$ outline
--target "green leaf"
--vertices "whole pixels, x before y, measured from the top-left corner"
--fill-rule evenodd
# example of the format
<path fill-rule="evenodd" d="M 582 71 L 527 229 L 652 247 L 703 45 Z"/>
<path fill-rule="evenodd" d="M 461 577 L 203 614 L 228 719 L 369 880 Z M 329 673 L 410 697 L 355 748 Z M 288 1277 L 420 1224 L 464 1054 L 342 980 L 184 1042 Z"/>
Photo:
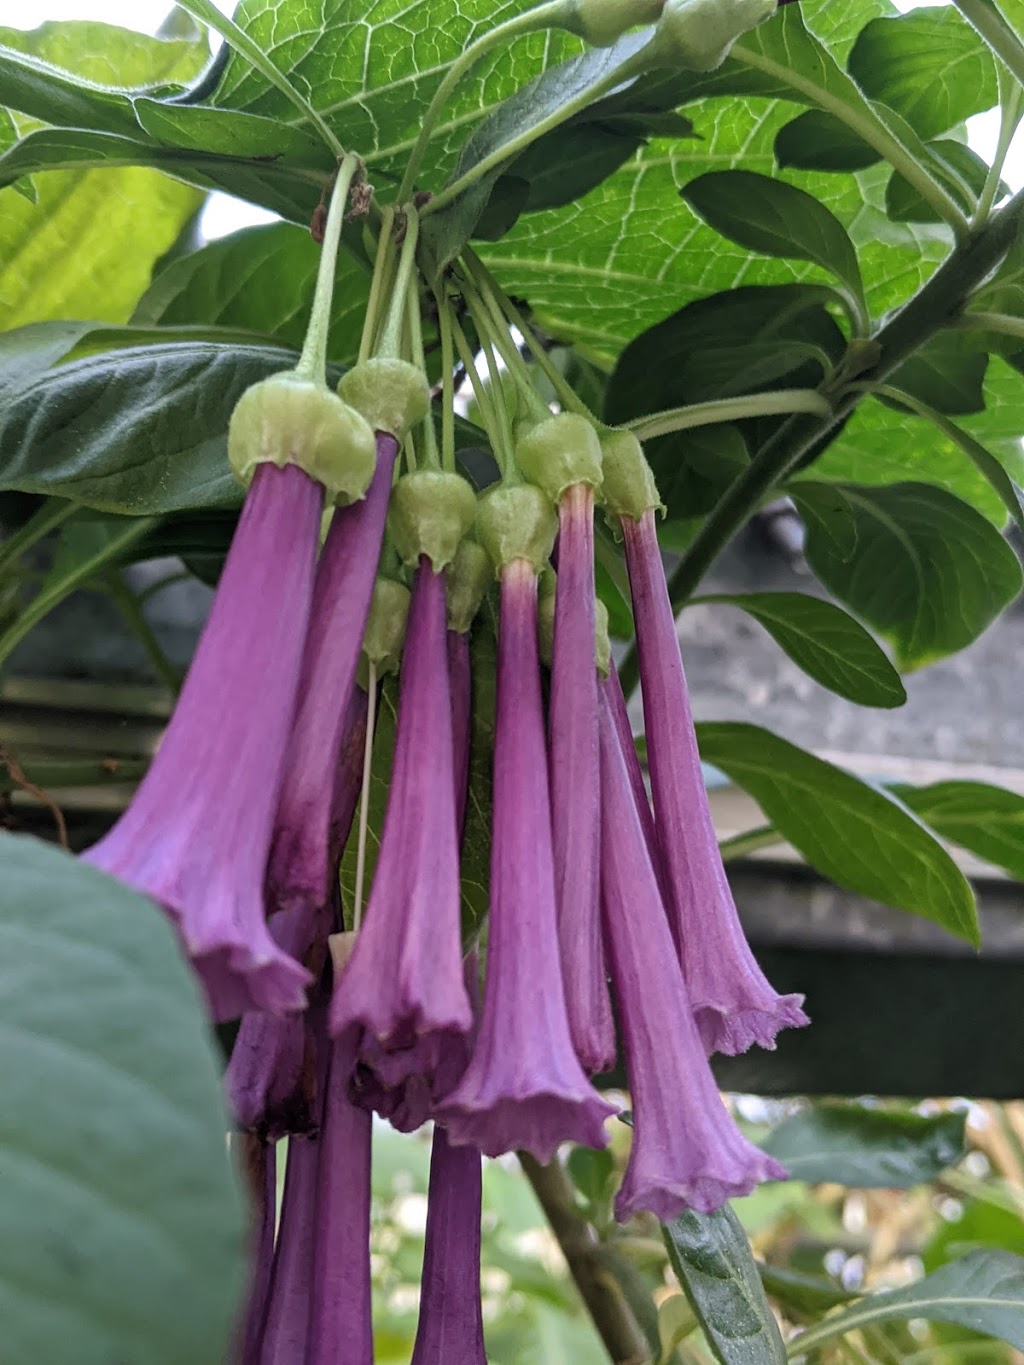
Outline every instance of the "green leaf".
<path fill-rule="evenodd" d="M 869 1296 L 802 1333 L 793 1344 L 793 1353 L 803 1355 L 821 1342 L 882 1323 L 915 1319 L 953 1323 L 1003 1340 L 1020 1349 L 1024 1349 L 1024 1258 L 1002 1251 L 989 1249 L 974 1251 L 904 1288 Z"/>
<path fill-rule="evenodd" d="M 94 326 L 90 323 L 67 321 L 55 321 L 30 325 L 0 333 L 0 402 L 12 396 L 63 358 Z"/>
<path fill-rule="evenodd" d="M 144 1360 L 152 1365 L 213 1365 L 226 1357 L 244 1274 L 244 1219 L 241 1201 L 227 1161 L 218 1063 L 196 989 L 170 925 L 149 900 L 52 847 L 26 837 L 2 834 L 3 885 L 0 894 L 0 1061 L 6 1095 L 0 1129 L 5 1194 L 0 1204 L 0 1316 L 4 1325 L 4 1357 L 12 1362 L 72 1360 L 82 1365 Z"/>
<path fill-rule="evenodd" d="M 878 488 L 839 485 L 853 511 L 857 530 L 857 550 L 854 558 L 843 560 L 813 522 L 809 523 L 805 552 L 814 572 L 832 593 L 892 644 L 900 671 L 921 667 L 970 644 L 1021 591 L 1021 568 L 1010 546 L 981 514 L 936 486 L 914 483 L 900 483 Z"/>
<path fill-rule="evenodd" d="M 758 1263 L 758 1271 L 765 1289 L 770 1296 L 783 1307 L 788 1317 L 798 1322 L 816 1318 L 830 1308 L 849 1302 L 859 1296 L 822 1277 L 806 1275 L 776 1266 Z"/>
<path fill-rule="evenodd" d="M 948 330 L 939 332 L 891 374 L 891 383 L 938 412 L 951 415 L 964 415 L 983 411 L 985 407 L 984 384 L 988 357 L 975 347 L 966 333 Z"/>
<path fill-rule="evenodd" d="M 929 139 L 956 126 L 972 115 L 992 107 L 998 102 L 995 65 L 990 51 L 953 5 L 917 9 L 906 15 L 871 20 L 861 31 L 848 59 L 848 69 L 866 95 L 891 107 L 910 123 L 919 135 Z"/>
<path fill-rule="evenodd" d="M 614 1162 L 610 1151 L 574 1146 L 567 1157 L 567 1169 L 574 1185 L 588 1205 L 597 1208 L 607 1201 L 617 1184 L 617 1179 Z"/>
<path fill-rule="evenodd" d="M 971 212 L 976 206 L 988 175 L 988 166 L 968 145 L 949 139 L 938 139 L 927 144 L 937 166 L 948 168 L 948 176 L 944 176 L 948 190 L 965 211 Z M 937 212 L 903 176 L 894 171 L 887 186 L 885 199 L 887 212 L 892 219 L 903 222 L 940 222 Z M 1007 187 L 1001 182 L 1000 194 L 1007 192 Z"/>
<path fill-rule="evenodd" d="M 710 172 L 686 184 L 680 193 L 687 203 L 717 231 L 751 250 L 772 256 L 811 261 L 844 283 L 858 301 L 863 301 L 864 289 L 855 248 L 841 222 L 824 204 L 796 186 L 745 170 Z"/>
<path fill-rule="evenodd" d="M 724 1365 L 784 1365 L 787 1355 L 775 1320 L 767 1301 L 746 1235 L 731 1208 L 727 1205 L 707 1216 L 690 1210 L 662 1229 L 671 1262 L 715 1358 Z"/>
<path fill-rule="evenodd" d="M 906 693 L 898 674 L 872 637 L 848 614 L 829 602 L 802 593 L 770 592 L 702 597 L 698 601 L 723 603 L 741 608 L 765 627 L 788 656 L 813 679 L 839 695 L 866 706 L 895 707 L 906 702 Z"/>
<path fill-rule="evenodd" d="M 965 1115 L 950 1113 L 927 1117 L 904 1110 L 870 1108 L 864 1105 L 819 1103 L 780 1123 L 759 1144 L 787 1168 L 790 1178 L 815 1183 L 832 1182 L 852 1187 L 904 1189 L 935 1180 L 945 1168 L 959 1161 L 965 1153 Z"/>
<path fill-rule="evenodd" d="M 838 486 L 806 480 L 802 480 L 789 487 L 788 492 L 809 533 L 813 530 L 820 543 L 828 546 L 833 554 L 842 562 L 850 561 L 856 551 L 858 535 L 857 521 L 853 506 Z"/>
<path fill-rule="evenodd" d="M 1007 870 L 1016 878 L 1024 882 L 1024 796 L 986 783 L 963 781 L 948 781 L 921 787 L 902 785 L 892 788 L 894 794 L 939 835 L 969 850 L 981 858 Z"/>
<path fill-rule="evenodd" d="M 881 159 L 879 153 L 834 115 L 817 109 L 809 109 L 781 128 L 775 138 L 774 151 L 778 167 L 835 172 L 855 172 L 876 164 Z"/>
<path fill-rule="evenodd" d="M 701 756 L 753 796 L 769 822 L 799 851 L 811 866 L 839 885 L 880 902 L 920 914 L 976 946 L 980 939 L 972 890 L 954 862 L 925 826 L 889 795 L 763 729 L 748 724 L 717 722 L 697 726 Z"/>

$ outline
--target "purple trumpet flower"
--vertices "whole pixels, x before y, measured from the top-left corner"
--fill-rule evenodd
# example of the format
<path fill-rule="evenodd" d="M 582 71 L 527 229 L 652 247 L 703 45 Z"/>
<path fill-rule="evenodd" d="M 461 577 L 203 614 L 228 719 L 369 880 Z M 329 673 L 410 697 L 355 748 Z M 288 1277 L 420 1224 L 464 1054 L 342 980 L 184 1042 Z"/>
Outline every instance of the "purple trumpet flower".
<path fill-rule="evenodd" d="M 600 736 L 603 838 L 601 863 L 604 930 L 624 1044 L 633 1106 L 633 1147 L 614 1209 L 620 1222 L 645 1209 L 667 1222 L 687 1207 L 708 1213 L 732 1197 L 747 1194 L 762 1180 L 786 1178 L 784 1168 L 741 1136 L 720 1099 L 692 1011 L 630 783 L 626 759 L 617 734 L 613 706 L 605 691 L 601 713 Z"/>
<path fill-rule="evenodd" d="M 283 1198 L 265 1320 L 259 1352 L 243 1361 L 243 1365 L 291 1365 L 305 1361 L 310 1319 L 310 1294 L 315 1253 L 314 1233 L 318 1196 L 317 1183 L 320 1137 L 295 1137 L 289 1140 Z"/>
<path fill-rule="evenodd" d="M 637 520 L 625 515 L 621 520 L 635 616 L 655 823 L 672 929 L 701 1038 L 708 1052 L 742 1053 L 755 1043 L 771 1050 L 780 1029 L 807 1025 L 800 995 L 779 996 L 764 977 L 746 941 L 718 849 L 704 784 L 674 618 L 658 545 L 653 509 Z"/>
<path fill-rule="evenodd" d="M 303 1008 L 308 973 L 273 941 L 264 919 L 263 883 L 310 609 L 323 488 L 296 466 L 261 463 L 256 469 L 203 635 L 163 741 L 131 804 L 114 828 L 84 855 L 86 860 L 148 895 L 168 910 L 205 988 L 214 1020 L 230 1019 L 253 1007 L 280 1014 Z"/>
<path fill-rule="evenodd" d="M 433 1135 L 419 1319 L 411 1365 L 486 1365 L 480 1293 L 481 1154 L 472 1147 L 452 1147 L 443 1128 L 435 1127 Z"/>
<path fill-rule="evenodd" d="M 473 1019 L 462 975 L 459 862 L 446 639 L 445 581 L 424 556 L 416 570 L 402 664 L 398 722 L 389 794 L 375 875 L 364 921 L 346 967 L 335 984 L 329 1026 L 357 1072 L 353 1084 L 372 1102 L 376 1085 L 390 1090 L 416 1076 L 440 1080 L 447 1054 L 459 1050 Z"/>
<path fill-rule="evenodd" d="M 593 520 L 594 492 L 587 484 L 573 484 L 563 493 L 559 505 L 558 569 L 549 708 L 549 758 L 553 853 L 560 953 L 569 1026 L 576 1053 L 588 1074 L 610 1070 L 616 1058 L 616 1039 L 607 985 L 601 934 L 598 887 L 600 815 L 597 670 L 595 660 L 595 621 Z"/>
<path fill-rule="evenodd" d="M 449 629 L 447 633 L 447 648 L 453 745 L 453 772 L 455 785 L 456 823 L 460 844 L 464 825 L 467 799 L 471 740 L 472 680 L 469 634 Z"/>
<path fill-rule="evenodd" d="M 250 1274 L 244 1314 L 239 1325 L 233 1357 L 240 1365 L 258 1362 L 272 1273 L 276 1214 L 276 1153 L 274 1145 L 252 1134 L 245 1134 L 240 1141 L 242 1162 L 252 1196 L 253 1212 L 250 1240 Z"/>
<path fill-rule="evenodd" d="M 327 898 L 329 877 L 334 868 L 331 796 L 339 754 L 350 719 L 348 713 L 378 563 L 398 442 L 389 434 L 377 432 L 377 466 L 365 499 L 335 512 L 318 565 L 295 714 L 278 806 L 267 875 L 269 905 L 291 910 L 309 901 L 321 906 Z"/>
<path fill-rule="evenodd" d="M 310 1133 L 315 1127 L 312 1105 L 314 1085 L 313 1044 L 308 1013 L 281 1018 L 258 1011 L 248 1011 L 242 1018 L 225 1075 L 225 1088 L 229 1109 L 241 1129 L 274 1140 L 286 1135 Z M 269 920 L 269 931 L 278 945 L 319 980 L 326 956 L 328 935 L 340 924 L 340 900 L 335 876 L 334 891 L 322 905 L 311 899 L 302 900 L 294 909 L 276 912 Z M 367 720 L 367 694 L 357 686 L 350 701 L 332 805 L 332 865 L 335 869 L 352 821 L 359 794 Z"/>
<path fill-rule="evenodd" d="M 479 1032 L 465 1076 L 436 1112 L 454 1145 L 474 1145 L 491 1157 L 521 1147 L 546 1163 L 563 1140 L 595 1147 L 605 1146 L 604 1120 L 615 1111 L 590 1085 L 573 1050 L 559 965 L 543 712 L 537 648 L 537 577 L 530 563 L 516 559 L 502 569 L 493 793 L 494 803 L 491 867 L 491 907 L 485 995 Z"/>

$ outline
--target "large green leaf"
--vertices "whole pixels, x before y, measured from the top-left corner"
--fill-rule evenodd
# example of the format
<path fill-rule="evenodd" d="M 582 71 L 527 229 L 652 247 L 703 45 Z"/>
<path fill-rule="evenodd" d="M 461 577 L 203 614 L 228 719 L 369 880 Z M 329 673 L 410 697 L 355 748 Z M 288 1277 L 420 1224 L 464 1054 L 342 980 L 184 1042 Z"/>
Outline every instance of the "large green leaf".
<path fill-rule="evenodd" d="M 813 1183 L 832 1182 L 854 1187 L 904 1189 L 936 1179 L 946 1167 L 955 1164 L 964 1154 L 965 1115 L 952 1112 L 928 1117 L 905 1110 L 882 1109 L 861 1104 L 817 1104 L 777 1125 L 759 1144 L 785 1166 L 791 1178 Z"/>
<path fill-rule="evenodd" d="M 790 658 L 816 681 L 838 694 L 865 706 L 896 707 L 905 703 L 906 693 L 898 674 L 873 638 L 851 617 L 833 604 L 805 594 L 784 592 L 704 596 L 697 601 L 722 603 L 740 608 L 764 626 Z"/>
<path fill-rule="evenodd" d="M 920 1319 L 958 1324 L 971 1330 L 1003 1339 L 1019 1349 L 1024 1349 L 1024 1259 L 1008 1252 L 987 1249 L 974 1251 L 905 1288 L 871 1295 L 854 1305 L 841 1310 L 805 1332 L 793 1344 L 793 1354 L 800 1358 L 824 1340 L 887 1322 Z"/>
<path fill-rule="evenodd" d="M 977 945 L 979 933 L 973 894 L 961 871 L 929 831 L 899 803 L 880 790 L 763 729 L 749 724 L 717 722 L 697 726 L 701 758 L 717 767 L 753 796 L 767 818 L 813 867 L 838 884 L 880 902 L 921 914 L 949 931 Z"/>
<path fill-rule="evenodd" d="M 840 488 L 853 513 L 857 530 L 857 549 L 853 558 L 843 559 L 816 524 L 809 523 L 806 547 L 808 562 L 826 587 L 892 644 L 900 669 L 918 668 L 965 647 L 974 640 L 1019 593 L 1023 580 L 1017 557 L 998 531 L 981 514 L 937 486 L 917 483 L 898 483 L 876 489 L 841 483 Z"/>
<path fill-rule="evenodd" d="M 777 1324 L 769 1307 L 744 1229 L 728 1204 L 708 1215 L 687 1211 L 671 1224 L 662 1225 L 670 1260 L 716 1359 L 724 1365 L 785 1365 L 786 1353 Z"/>
<path fill-rule="evenodd" d="M 894 794 L 939 834 L 989 862 L 1006 869 L 1018 880 L 1024 881 L 1024 796 L 986 783 L 963 781 L 948 781 L 921 787 L 902 785 L 893 788 Z"/>
<path fill-rule="evenodd" d="M 26 837 L 0 833 L 0 1058 L 5 1098 L 0 1123 L 4 1192 L 0 1205 L 0 1304 L 4 1360 L 12 1365 L 58 1360 L 94 1365 L 133 1361 L 156 1365 L 217 1365 L 226 1355 L 243 1274 L 244 1228 L 241 1201 L 228 1165 L 218 1063 L 196 989 L 169 924 L 151 902 L 56 849 Z"/>

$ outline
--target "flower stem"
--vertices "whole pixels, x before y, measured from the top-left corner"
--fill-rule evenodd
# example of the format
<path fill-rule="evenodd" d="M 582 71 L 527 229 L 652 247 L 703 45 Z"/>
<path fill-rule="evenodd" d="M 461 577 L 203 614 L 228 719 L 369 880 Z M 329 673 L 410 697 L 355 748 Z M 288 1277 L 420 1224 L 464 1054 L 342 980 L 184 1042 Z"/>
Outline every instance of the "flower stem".
<path fill-rule="evenodd" d="M 80 509 L 75 502 L 57 498 L 48 498 L 28 519 L 23 525 L 0 544 L 0 573 L 13 561 L 18 558 L 51 531 L 62 525 Z"/>
<path fill-rule="evenodd" d="M 954 0 L 955 5 L 967 21 L 1020 84 L 1024 85 L 1024 45 L 995 4 L 987 0 Z"/>
<path fill-rule="evenodd" d="M 401 353 L 402 335 L 406 314 L 406 299 L 409 292 L 414 289 L 413 276 L 419 229 L 419 215 L 411 204 L 404 209 L 406 225 L 387 318 L 377 351 L 381 357 L 399 357 Z"/>
<path fill-rule="evenodd" d="M 496 395 L 484 385 L 476 365 L 476 358 L 457 319 L 452 314 L 451 321 L 453 336 L 462 362 L 469 377 L 485 429 L 491 441 L 494 455 L 503 477 L 512 462 L 512 438 L 503 399 L 503 390 L 499 387 Z M 497 398 L 501 398 L 501 414 L 497 409 Z M 493 357 L 489 357 L 489 367 L 493 362 Z"/>
<path fill-rule="evenodd" d="M 832 406 L 822 394 L 810 389 L 787 389 L 717 400 L 671 409 L 634 419 L 623 425 L 642 441 L 658 436 L 702 426 L 774 414 L 809 413 L 825 418 L 831 416 Z"/>
<path fill-rule="evenodd" d="M 563 0 L 551 0 L 538 8 L 516 16 L 492 29 L 470 44 L 453 62 L 434 95 L 423 117 L 420 131 L 409 158 L 397 196 L 398 202 L 403 202 L 411 195 L 416 177 L 443 108 L 460 81 L 483 55 L 498 45 L 510 42 L 516 37 L 550 27 L 564 15 L 567 7 Z"/>
<path fill-rule="evenodd" d="M 454 472 L 455 468 L 454 411 L 454 346 L 450 305 L 445 294 L 435 293 L 437 305 L 442 357 L 442 423 L 441 456 L 442 467 L 447 471 Z"/>
<path fill-rule="evenodd" d="M 719 844 L 719 854 L 724 862 L 744 857 L 763 848 L 776 846 L 786 840 L 772 825 L 763 825 L 723 840 Z"/>
<path fill-rule="evenodd" d="M 181 689 L 182 673 L 167 657 L 142 609 L 138 598 L 126 583 L 117 569 L 112 569 L 102 576 L 100 581 L 104 589 L 118 608 L 146 654 L 157 676 L 176 694 Z"/>
<path fill-rule="evenodd" d="M 514 383 L 525 408 L 534 416 L 541 420 L 551 414 L 535 390 L 523 357 L 512 339 L 505 319 L 489 293 L 479 292 L 469 278 L 463 278 L 461 285 L 479 336 L 488 340 L 501 356 Z"/>
<path fill-rule="evenodd" d="M 367 360 L 373 353 L 383 301 L 388 292 L 390 282 L 394 249 L 394 209 L 389 205 L 382 210 L 382 218 L 369 295 L 365 312 L 358 356 L 360 362 Z"/>
<path fill-rule="evenodd" d="M 998 73 L 1001 94 L 1000 107 L 1000 128 L 993 159 L 978 201 L 972 225 L 976 227 L 985 222 L 990 214 L 998 192 L 1003 169 L 1009 149 L 1024 109 L 1024 91 L 1014 82 L 1007 81 L 1001 68 Z"/>
<path fill-rule="evenodd" d="M 349 153 L 340 163 L 331 196 L 327 222 L 325 228 L 312 307 L 302 350 L 294 372 L 303 378 L 320 382 L 325 382 L 327 347 L 338 253 L 351 182 L 361 166 L 359 158 Z"/>
<path fill-rule="evenodd" d="M 1024 318 L 997 312 L 967 310 L 953 325 L 960 329 L 993 331 L 1013 337 L 1024 339 Z"/>
<path fill-rule="evenodd" d="M 411 288 L 407 294 L 406 302 L 407 314 L 407 331 L 409 339 L 409 350 L 412 361 L 425 374 L 426 362 L 422 331 L 422 323 L 419 291 Z M 425 467 L 438 470 L 441 466 L 432 406 L 429 406 L 422 424 L 423 436 L 424 462 Z"/>

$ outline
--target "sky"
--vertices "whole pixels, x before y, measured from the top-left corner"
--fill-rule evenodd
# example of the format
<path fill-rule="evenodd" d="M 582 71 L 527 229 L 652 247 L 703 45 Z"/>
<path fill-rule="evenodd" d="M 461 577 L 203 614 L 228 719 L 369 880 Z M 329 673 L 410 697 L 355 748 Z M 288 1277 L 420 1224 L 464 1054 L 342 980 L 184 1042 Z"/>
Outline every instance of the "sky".
<path fill-rule="evenodd" d="M 47 20 L 87 19 L 106 22 L 148 33 L 155 32 L 171 8 L 167 0 L 34 0 L 22 12 L 22 16 L 4 14 L 3 22 L 16 27 L 29 28 Z M 204 211 L 201 227 L 205 237 L 210 240 L 251 224 L 271 221 L 273 214 L 218 193 L 211 196 Z M 997 138 L 999 120 L 998 111 L 992 110 L 968 120 L 968 142 L 980 155 L 989 161 Z M 1013 191 L 1024 185 L 1024 126 L 1019 131 L 1004 167 L 1003 178 Z M 935 0 L 893 0 L 898 9 L 905 11 Z M 213 0 L 222 11 L 229 13 L 235 8 L 234 0 Z"/>

